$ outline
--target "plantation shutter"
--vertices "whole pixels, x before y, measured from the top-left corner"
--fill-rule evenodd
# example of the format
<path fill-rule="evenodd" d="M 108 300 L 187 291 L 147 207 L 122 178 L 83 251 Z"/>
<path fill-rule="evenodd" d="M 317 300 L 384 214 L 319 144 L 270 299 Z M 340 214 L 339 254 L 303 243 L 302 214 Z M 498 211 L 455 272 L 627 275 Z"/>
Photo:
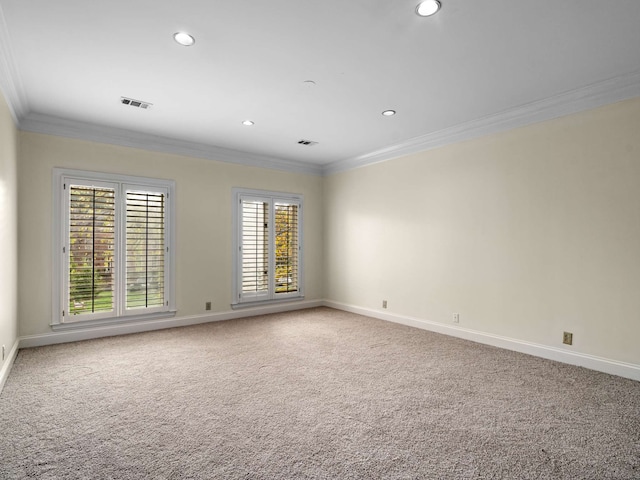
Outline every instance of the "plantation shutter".
<path fill-rule="evenodd" d="M 275 294 L 297 292 L 298 290 L 299 248 L 298 233 L 299 229 L 298 222 L 298 213 L 299 207 L 297 204 L 285 203 L 275 201 Z"/>
<path fill-rule="evenodd" d="M 269 203 L 258 199 L 241 198 L 241 286 L 240 294 L 243 298 L 247 296 L 256 297 L 268 294 L 269 278 Z"/>
<path fill-rule="evenodd" d="M 115 189 L 80 185 L 69 185 L 69 200 L 68 274 L 68 311 L 70 315 L 92 314 L 102 312 L 114 311 L 114 287 L 115 281 L 114 270 L 115 220 Z"/>
<path fill-rule="evenodd" d="M 125 226 L 126 244 L 126 309 L 134 309 L 160 307 L 165 303 L 165 192 L 150 192 L 126 190 L 126 222 Z"/>

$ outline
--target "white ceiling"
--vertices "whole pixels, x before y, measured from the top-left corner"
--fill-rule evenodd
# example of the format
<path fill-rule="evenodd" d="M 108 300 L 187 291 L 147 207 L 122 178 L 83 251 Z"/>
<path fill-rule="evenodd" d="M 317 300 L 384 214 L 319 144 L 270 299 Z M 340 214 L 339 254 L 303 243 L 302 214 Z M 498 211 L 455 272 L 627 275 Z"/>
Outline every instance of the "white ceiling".
<path fill-rule="evenodd" d="M 0 84 L 22 129 L 79 137 L 314 173 L 335 171 L 627 98 L 640 95 L 640 0 L 561 0 L 441 0 L 442 10 L 434 17 L 422 18 L 413 13 L 419 0 L 272 0 L 268 2 L 228 0 L 112 0 L 101 2 L 82 0 L 0 0 Z M 140 110 L 120 104 L 121 95 L 153 103 L 151 110 Z M 171 35 L 184 30 L 195 36 L 196 44 L 190 48 L 177 45 Z M 299 139 L 318 141 L 312 148 L 296 144 Z M 380 115 L 385 108 L 398 111 L 392 118 Z M 244 119 L 254 120 L 255 126 L 242 126 Z"/>

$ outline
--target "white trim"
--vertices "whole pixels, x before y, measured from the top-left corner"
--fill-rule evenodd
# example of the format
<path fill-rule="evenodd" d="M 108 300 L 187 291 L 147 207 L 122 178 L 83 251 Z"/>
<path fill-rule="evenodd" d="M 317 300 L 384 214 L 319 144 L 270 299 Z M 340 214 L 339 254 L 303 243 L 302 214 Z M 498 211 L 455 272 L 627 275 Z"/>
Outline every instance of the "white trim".
<path fill-rule="evenodd" d="M 16 339 L 13 345 L 0 370 L 0 395 L 8 378 L 19 349 L 19 339 Z"/>
<path fill-rule="evenodd" d="M 322 166 L 314 164 L 282 159 L 265 155 L 240 151 L 204 144 L 109 127 L 34 113 L 30 113 L 20 120 L 20 130 L 45 134 L 141 149 L 158 152 L 192 157 L 262 168 L 313 175 L 322 175 Z"/>
<path fill-rule="evenodd" d="M 304 299 L 304 240 L 303 235 L 304 195 L 301 194 L 233 187 L 232 192 L 232 248 L 233 268 L 232 279 L 233 283 L 231 307 L 234 309 L 243 308 L 242 305 L 264 305 L 277 302 L 288 301 L 295 301 Z M 264 202 L 269 205 L 268 224 L 273 226 L 269 232 L 268 270 L 269 274 L 268 290 L 253 296 L 242 293 L 242 255 L 240 254 L 242 233 L 242 199 L 246 197 L 253 201 Z M 275 204 L 279 201 L 298 205 L 298 291 L 291 293 L 275 293 Z"/>
<path fill-rule="evenodd" d="M 319 300 L 307 301 L 244 309 L 240 311 L 229 311 L 165 319 L 150 320 L 139 322 L 131 322 L 115 325 L 107 325 L 43 334 L 25 336 L 19 337 L 19 348 L 29 348 L 64 343 L 121 335 L 165 329 L 214 322 L 229 320 L 268 314 L 299 310 L 323 306 L 323 301 Z"/>
<path fill-rule="evenodd" d="M 243 309 L 239 311 L 231 311 L 141 322 L 96 327 L 64 332 L 59 332 L 18 337 L 0 372 L 0 393 L 17 355 L 18 349 L 35 347 L 135 333 L 250 317 L 318 307 L 323 306 L 439 333 L 560 362 L 580 366 L 602 372 L 640 381 L 640 365 L 632 364 L 575 352 L 571 352 L 552 347 L 476 331 L 456 326 L 442 324 L 412 317 L 397 315 L 327 300 L 312 300 L 308 301 Z"/>
<path fill-rule="evenodd" d="M 4 92 L 14 119 L 21 130 L 166 153 L 289 172 L 325 176 L 389 160 L 403 156 L 548 120 L 640 96 L 640 71 L 636 71 L 574 89 L 540 100 L 532 102 L 400 142 L 372 152 L 322 165 L 285 159 L 159 136 L 28 112 L 28 104 L 10 54 L 0 49 L 0 87 Z M 7 44 L 7 39 L 0 18 L 0 45 Z M 7 75 L 2 75 L 4 65 Z"/>
<path fill-rule="evenodd" d="M 231 304 L 231 308 L 234 310 L 274 305 L 285 303 L 298 302 L 305 299 L 303 295 L 298 297 L 287 297 L 279 299 L 274 299 L 259 301 L 246 301 L 241 303 Z"/>
<path fill-rule="evenodd" d="M 466 122 L 410 139 L 366 154 L 337 161 L 324 166 L 323 172 L 325 176 L 365 166 L 475 138 L 497 133 L 583 111 L 624 100 L 640 96 L 640 70 L 565 92 L 560 94 Z"/>
<path fill-rule="evenodd" d="M 209 145 L 98 125 L 30 112 L 29 103 L 16 64 L 3 12 L 0 5 L 0 88 L 3 92 L 16 125 L 22 130 L 104 143 L 244 165 L 312 175 L 329 175 L 462 141 L 508 130 L 640 96 L 640 70 L 631 72 L 574 89 L 541 100 L 535 101 L 394 144 L 372 152 L 322 165 L 245 152 Z"/>
<path fill-rule="evenodd" d="M 85 325 L 91 326 L 101 319 L 115 322 L 128 321 L 134 322 L 148 317 L 155 312 L 173 315 L 176 309 L 175 304 L 175 213 L 176 209 L 175 195 L 176 185 L 174 180 L 106 173 L 54 167 L 52 176 L 53 234 L 52 250 L 54 283 L 52 281 L 52 316 L 51 325 L 57 328 L 61 325 L 69 323 L 80 326 Z M 121 289 L 118 293 L 121 301 L 114 304 L 114 312 L 87 315 L 86 319 L 71 321 L 68 312 L 66 318 L 61 315 L 66 308 L 64 295 L 67 291 L 66 263 L 63 258 L 70 252 L 63 253 L 63 249 L 66 245 L 67 233 L 63 230 L 68 223 L 68 216 L 67 194 L 63 185 L 68 181 L 77 181 L 89 184 L 103 185 L 109 188 L 114 188 L 121 201 L 116 203 L 116 244 L 120 245 L 124 244 L 125 216 L 122 209 L 127 189 L 136 188 L 160 190 L 166 197 L 165 224 L 166 228 L 165 239 L 167 250 L 168 271 L 165 271 L 165 301 L 163 306 L 136 313 L 125 308 L 123 295 L 125 278 L 123 272 L 118 273 L 121 277 L 116 278 L 116 285 L 120 285 Z M 119 264 L 124 265 L 125 250 L 119 252 Z"/>
<path fill-rule="evenodd" d="M 556 361 L 640 381 L 640 365 L 628 363 L 548 346 L 473 330 L 453 325 L 449 325 L 408 316 L 392 314 L 371 309 L 325 300 L 324 305 L 328 307 L 422 329 L 459 338 Z"/>
<path fill-rule="evenodd" d="M 53 331 L 66 331 L 122 324 L 125 323 L 132 323 L 143 322 L 146 320 L 156 321 L 160 319 L 175 317 L 176 311 L 172 310 L 135 315 L 110 316 L 99 318 L 94 318 L 87 320 L 70 321 L 63 323 L 51 323 L 50 326 Z"/>

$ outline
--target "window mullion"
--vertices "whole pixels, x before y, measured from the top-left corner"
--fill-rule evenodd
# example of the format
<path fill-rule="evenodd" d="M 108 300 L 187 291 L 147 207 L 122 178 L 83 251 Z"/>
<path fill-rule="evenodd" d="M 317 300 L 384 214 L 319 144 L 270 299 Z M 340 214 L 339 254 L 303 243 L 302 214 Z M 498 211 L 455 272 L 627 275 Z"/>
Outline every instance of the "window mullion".
<path fill-rule="evenodd" d="M 164 242 L 163 247 L 164 257 L 164 263 L 163 280 L 164 284 L 163 297 L 162 303 L 164 307 L 168 306 L 168 293 L 170 290 L 170 281 L 167 275 L 169 268 L 169 260 L 168 247 L 171 243 L 171 240 L 169 236 L 168 228 L 169 222 L 168 194 L 169 193 L 165 192 L 165 204 L 164 215 L 163 232 Z"/>
<path fill-rule="evenodd" d="M 124 244 L 126 232 L 124 226 L 126 218 L 124 195 L 124 187 L 120 184 L 117 189 L 116 194 L 116 219 L 115 223 L 116 227 L 116 237 L 118 240 L 116 246 L 116 251 L 114 256 L 116 265 L 115 266 L 116 270 L 115 281 L 116 304 L 115 306 L 118 318 L 124 314 L 124 303 L 123 299 L 126 292 L 125 288 L 124 273 L 126 258 L 126 248 L 121 248 Z"/>
<path fill-rule="evenodd" d="M 276 244 L 275 237 L 276 233 L 274 200 L 271 198 L 268 204 L 269 218 L 268 222 L 269 228 L 268 251 L 269 252 L 268 285 L 268 298 L 271 299 L 275 298 L 275 248 Z"/>
<path fill-rule="evenodd" d="M 63 212 L 62 218 L 63 237 L 61 251 L 57 253 L 61 256 L 60 272 L 59 277 L 62 283 L 62 288 L 59 297 L 60 302 L 58 315 L 61 315 L 61 322 L 64 323 L 70 314 L 68 303 L 70 285 L 69 276 L 70 248 L 70 196 L 67 187 L 66 180 L 63 176 L 61 179 L 61 201 Z"/>

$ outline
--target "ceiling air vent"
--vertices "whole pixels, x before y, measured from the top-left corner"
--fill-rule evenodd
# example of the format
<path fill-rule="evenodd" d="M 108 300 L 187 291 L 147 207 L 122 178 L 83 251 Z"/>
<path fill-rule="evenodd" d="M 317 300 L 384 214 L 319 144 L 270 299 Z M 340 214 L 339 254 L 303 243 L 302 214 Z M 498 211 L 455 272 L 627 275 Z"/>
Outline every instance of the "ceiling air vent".
<path fill-rule="evenodd" d="M 133 99 L 125 97 L 121 97 L 121 99 L 120 100 L 122 104 L 143 109 L 147 109 L 151 108 L 152 104 L 151 103 Z"/>
<path fill-rule="evenodd" d="M 317 144 L 318 144 L 318 142 L 307 140 L 302 139 L 297 142 L 298 144 L 308 146 L 313 146 Z"/>

